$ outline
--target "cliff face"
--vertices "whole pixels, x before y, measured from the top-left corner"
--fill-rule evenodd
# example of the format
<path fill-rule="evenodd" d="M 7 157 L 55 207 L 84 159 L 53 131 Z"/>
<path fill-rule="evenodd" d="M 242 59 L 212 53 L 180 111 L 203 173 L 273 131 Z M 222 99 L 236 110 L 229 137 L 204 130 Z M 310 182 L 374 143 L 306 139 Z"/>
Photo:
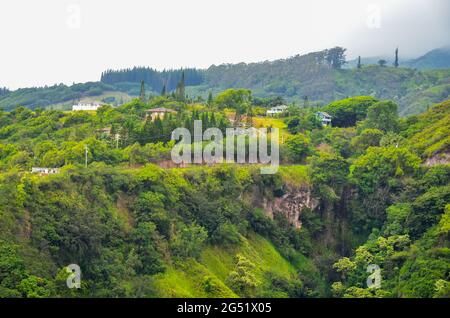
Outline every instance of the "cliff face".
<path fill-rule="evenodd" d="M 295 228 L 300 229 L 302 225 L 301 216 L 302 210 L 305 208 L 314 209 L 318 206 L 319 202 L 317 199 L 312 197 L 311 190 L 309 187 L 303 187 L 298 189 L 289 189 L 283 196 L 270 199 L 264 198 L 263 207 L 267 213 L 271 218 L 276 213 L 280 213 L 284 215 L 290 222 Z"/>
<path fill-rule="evenodd" d="M 441 153 L 434 155 L 434 156 L 427 159 L 424 164 L 427 166 L 432 166 L 440 164 L 446 164 L 450 163 L 450 153 Z"/>

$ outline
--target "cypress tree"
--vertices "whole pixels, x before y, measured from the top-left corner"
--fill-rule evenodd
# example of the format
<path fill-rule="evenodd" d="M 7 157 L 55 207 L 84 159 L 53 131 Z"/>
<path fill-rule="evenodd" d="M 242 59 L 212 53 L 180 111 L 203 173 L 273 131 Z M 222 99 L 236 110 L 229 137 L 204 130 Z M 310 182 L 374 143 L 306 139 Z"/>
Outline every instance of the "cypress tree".
<path fill-rule="evenodd" d="M 361 62 L 361 58 L 362 57 L 358 56 L 358 60 L 357 67 L 359 69 L 361 69 L 361 65 L 362 67 Z"/>
<path fill-rule="evenodd" d="M 395 53 L 395 57 L 394 66 L 396 69 L 399 65 L 398 54 L 398 48 L 396 48 Z"/>
<path fill-rule="evenodd" d="M 191 118 L 187 117 L 186 118 L 184 122 L 184 128 L 188 129 L 191 133 L 192 135 L 193 130 L 193 126 L 191 120 Z"/>
<path fill-rule="evenodd" d="M 152 121 L 148 118 L 145 123 L 143 128 L 143 132 L 140 134 L 139 139 L 141 145 L 143 145 L 151 141 L 151 139 L 154 133 Z"/>
<path fill-rule="evenodd" d="M 247 108 L 246 121 L 246 127 L 248 128 L 253 127 L 253 110 L 251 105 Z"/>
<path fill-rule="evenodd" d="M 202 125 L 203 129 L 205 129 L 209 128 L 209 123 L 208 116 L 207 112 L 203 112 L 201 115 Z"/>
<path fill-rule="evenodd" d="M 210 120 L 211 126 L 212 127 L 216 127 L 216 121 L 215 114 L 216 113 L 212 112 Z"/>
<path fill-rule="evenodd" d="M 178 85 L 178 99 L 181 101 L 185 101 L 185 74 L 183 70 L 180 81 Z"/>
<path fill-rule="evenodd" d="M 213 96 L 211 91 L 209 91 L 207 102 L 207 104 L 210 108 L 212 106 L 213 102 Z"/>
<path fill-rule="evenodd" d="M 141 102 L 145 102 L 145 84 L 143 80 L 141 82 L 140 92 L 140 96 L 139 98 Z"/>
<path fill-rule="evenodd" d="M 151 140 L 154 144 L 155 143 L 162 140 L 163 132 L 163 128 L 162 121 L 159 116 L 157 116 L 154 121 L 153 124 L 154 129 L 153 131 L 153 135 L 151 136 Z"/>

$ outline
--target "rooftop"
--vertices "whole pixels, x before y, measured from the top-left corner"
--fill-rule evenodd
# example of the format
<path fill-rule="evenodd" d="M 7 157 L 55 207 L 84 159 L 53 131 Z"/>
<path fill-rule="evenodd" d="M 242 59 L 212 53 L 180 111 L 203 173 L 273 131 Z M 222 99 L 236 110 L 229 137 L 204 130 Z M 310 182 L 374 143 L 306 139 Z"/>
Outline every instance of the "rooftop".
<path fill-rule="evenodd" d="M 284 105 L 280 105 L 276 106 L 270 108 L 274 110 L 276 109 L 280 109 L 283 110 L 288 108 L 288 106 Z"/>
<path fill-rule="evenodd" d="M 321 114 L 326 117 L 331 117 L 329 118 L 333 117 L 329 114 L 325 112 L 320 111 L 316 114 Z"/>
<path fill-rule="evenodd" d="M 174 110 L 162 107 L 161 108 L 157 108 L 149 109 L 145 110 L 145 112 L 152 112 L 150 113 L 157 112 L 167 112 L 176 113 L 176 111 Z"/>

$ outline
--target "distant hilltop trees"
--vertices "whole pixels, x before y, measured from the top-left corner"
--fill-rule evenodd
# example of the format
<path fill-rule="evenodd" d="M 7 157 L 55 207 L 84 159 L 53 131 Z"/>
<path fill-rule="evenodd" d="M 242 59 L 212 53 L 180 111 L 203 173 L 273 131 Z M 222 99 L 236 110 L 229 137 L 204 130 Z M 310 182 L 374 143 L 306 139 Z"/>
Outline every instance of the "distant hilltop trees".
<path fill-rule="evenodd" d="M 136 67 L 117 70 L 108 70 L 102 73 L 101 78 L 101 82 L 107 84 L 126 83 L 124 82 L 140 83 L 144 82 L 146 86 L 150 87 L 155 92 L 160 92 L 164 95 L 168 92 L 179 89 L 179 83 L 182 81 L 183 73 L 185 78 L 184 82 L 186 86 L 193 86 L 202 84 L 208 81 L 208 76 L 211 75 L 214 77 L 214 70 L 218 68 L 229 68 L 245 66 L 245 62 L 234 66 L 223 64 L 217 67 L 213 65 L 208 69 L 204 70 L 192 68 L 167 70 L 160 71 L 147 67 Z M 325 66 L 335 69 L 340 69 L 346 63 L 345 56 L 346 49 L 341 47 L 336 47 L 329 49 L 310 54 L 315 58 L 314 64 Z M 239 77 L 239 75 L 235 75 L 233 78 Z"/>
<path fill-rule="evenodd" d="M 184 72 L 185 80 L 185 85 L 188 86 L 198 85 L 202 83 L 204 79 L 204 71 L 192 68 L 158 71 L 152 68 L 144 67 L 135 67 L 131 68 L 118 70 L 108 70 L 102 73 L 101 78 L 101 82 L 108 84 L 113 84 L 123 82 L 132 82 L 141 83 L 142 81 L 156 92 L 169 91 L 175 90 L 179 84 Z"/>
<path fill-rule="evenodd" d="M 6 87 L 4 88 L 0 87 L 0 96 L 2 96 L 6 95 L 10 92 Z"/>

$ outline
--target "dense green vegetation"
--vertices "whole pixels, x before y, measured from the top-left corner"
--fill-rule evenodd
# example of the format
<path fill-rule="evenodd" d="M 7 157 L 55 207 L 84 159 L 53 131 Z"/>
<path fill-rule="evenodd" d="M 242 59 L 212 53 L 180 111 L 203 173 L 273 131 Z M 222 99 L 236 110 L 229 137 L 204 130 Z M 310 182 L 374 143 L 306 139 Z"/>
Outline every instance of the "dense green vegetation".
<path fill-rule="evenodd" d="M 275 177 L 261 178 L 257 170 L 225 168 L 177 171 L 166 171 L 152 165 L 136 170 L 117 170 L 99 165 L 92 165 L 89 169 L 76 171 L 69 168 L 59 175 L 44 177 L 29 175 L 6 174 L 2 176 L 2 233 L 1 296 L 45 297 L 50 296 L 198 296 L 303 296 L 314 286 L 304 286 L 296 271 L 301 269 L 308 274 L 310 264 L 302 260 L 296 267 L 280 255 L 280 250 L 301 259 L 301 254 L 293 251 L 296 233 L 292 232 L 291 237 L 282 231 L 282 220 L 272 221 L 257 210 L 253 210 L 245 199 L 236 200 L 238 194 L 263 186 L 268 195 L 279 183 Z M 83 270 L 83 286 L 79 292 L 71 292 L 65 286 L 63 266 L 76 262 Z M 277 237 L 272 243 L 254 232 Z M 6 184 L 15 187 L 7 189 Z M 220 268 L 214 265 L 221 262 Z"/>
<path fill-rule="evenodd" d="M 278 101 L 252 97 L 251 90 L 225 90 L 203 101 L 193 101 L 177 94 L 142 97 L 118 107 L 104 106 L 95 112 L 69 112 L 19 107 L 10 112 L 0 111 L 0 297 L 7 297 L 327 297 L 449 297 L 450 167 L 448 163 L 450 119 L 450 100 L 434 106 L 422 114 L 399 119 L 396 102 L 368 96 L 359 96 L 333 102 L 321 108 L 333 115 L 337 126 L 323 127 L 311 107 L 289 106 L 288 112 L 277 118 L 261 117 L 258 108 Z M 194 165 L 178 169 L 170 160 L 170 133 L 176 127 L 192 128 L 195 119 L 203 120 L 203 128 L 237 126 L 242 123 L 282 128 L 281 167 L 275 175 L 261 175 L 258 166 L 222 164 L 212 166 Z M 82 289 L 67 289 L 65 267 L 73 262 L 82 268 Z M 381 288 L 373 289 L 366 286 L 368 264 L 377 264 L 381 269 Z M 170 108 L 178 112 L 153 121 L 145 117 L 145 110 L 156 107 Z M 29 173 L 34 166 L 62 168 L 59 173 L 48 175 Z M 88 149 L 88 164 L 85 168 L 85 145 Z"/>

